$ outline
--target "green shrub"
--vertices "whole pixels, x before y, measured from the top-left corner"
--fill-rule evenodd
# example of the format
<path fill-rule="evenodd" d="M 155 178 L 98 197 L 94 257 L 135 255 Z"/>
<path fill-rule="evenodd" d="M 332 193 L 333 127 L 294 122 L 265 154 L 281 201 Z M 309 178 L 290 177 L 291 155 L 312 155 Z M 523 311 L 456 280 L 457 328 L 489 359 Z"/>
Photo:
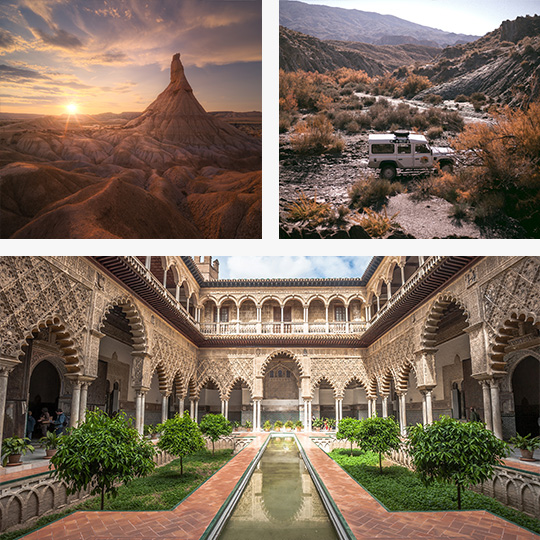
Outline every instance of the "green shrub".
<path fill-rule="evenodd" d="M 87 411 L 85 421 L 77 427 L 70 430 L 69 435 L 61 437 L 55 455 L 50 459 L 53 465 L 52 474 L 58 479 L 66 482 L 68 495 L 83 489 L 89 489 L 91 494 L 101 494 L 101 510 L 104 508 L 105 495 L 116 497 L 120 483 L 126 484 L 137 477 L 145 476 L 154 470 L 155 464 L 153 460 L 155 453 L 154 447 L 151 442 L 141 437 L 122 411 L 112 418 L 99 409 L 95 411 Z"/>
<path fill-rule="evenodd" d="M 382 456 L 393 450 L 399 449 L 401 445 L 400 430 L 399 426 L 393 417 L 382 418 L 374 416 L 361 421 L 356 434 L 358 445 L 365 451 L 369 451 L 377 453 L 379 457 L 379 465 L 380 471 L 382 474 Z"/>
<path fill-rule="evenodd" d="M 230 435 L 232 431 L 231 423 L 221 414 L 206 414 L 202 419 L 199 428 L 202 433 L 210 438 L 212 442 L 212 454 L 214 454 L 214 447 L 215 443 L 220 437 Z"/>
<path fill-rule="evenodd" d="M 350 455 L 352 456 L 353 449 L 352 448 L 354 442 L 358 439 L 357 435 L 360 423 L 360 420 L 353 418 L 344 418 L 339 421 L 338 426 L 338 430 L 336 434 L 336 438 L 340 440 L 344 439 L 350 441 Z"/>
<path fill-rule="evenodd" d="M 463 488 L 478 484 L 493 477 L 494 467 L 502 463 L 502 458 L 508 455 L 508 447 L 506 443 L 500 440 L 480 422 L 462 422 L 445 416 L 442 419 L 426 426 L 418 424 L 409 428 L 408 450 L 412 458 L 414 467 L 423 482 L 427 485 L 435 481 L 456 485 L 457 491 L 458 509 L 461 509 L 461 492 Z"/>

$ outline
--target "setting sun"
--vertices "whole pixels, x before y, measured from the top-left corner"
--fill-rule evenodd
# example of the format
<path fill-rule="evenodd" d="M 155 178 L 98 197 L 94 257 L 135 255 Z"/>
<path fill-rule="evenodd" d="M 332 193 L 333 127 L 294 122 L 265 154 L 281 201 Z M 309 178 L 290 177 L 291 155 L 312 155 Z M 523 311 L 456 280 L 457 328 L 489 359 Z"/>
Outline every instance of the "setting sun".
<path fill-rule="evenodd" d="M 74 103 L 70 103 L 66 105 L 66 109 L 69 114 L 72 115 L 76 114 L 78 109 L 78 106 Z"/>

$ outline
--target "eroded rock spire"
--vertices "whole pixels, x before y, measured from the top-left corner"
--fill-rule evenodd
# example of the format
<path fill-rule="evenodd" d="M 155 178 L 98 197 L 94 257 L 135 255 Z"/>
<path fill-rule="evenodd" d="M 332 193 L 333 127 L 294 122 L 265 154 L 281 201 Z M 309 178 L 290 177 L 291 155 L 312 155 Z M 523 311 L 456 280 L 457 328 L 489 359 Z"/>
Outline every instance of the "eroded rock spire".
<path fill-rule="evenodd" d="M 175 53 L 173 57 L 171 64 L 171 82 L 177 86 L 187 91 L 193 91 L 187 80 L 184 73 L 184 69 L 182 64 L 180 60 L 180 53 Z"/>

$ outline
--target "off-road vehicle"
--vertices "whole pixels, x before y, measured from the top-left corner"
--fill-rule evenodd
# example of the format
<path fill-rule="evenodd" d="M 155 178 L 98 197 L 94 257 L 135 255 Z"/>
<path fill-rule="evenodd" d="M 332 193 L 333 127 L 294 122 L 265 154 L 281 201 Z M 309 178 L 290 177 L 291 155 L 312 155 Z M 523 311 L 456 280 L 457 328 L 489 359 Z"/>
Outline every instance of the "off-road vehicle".
<path fill-rule="evenodd" d="M 380 177 L 391 181 L 396 178 L 398 169 L 405 171 L 418 171 L 432 169 L 438 165 L 443 172 L 452 172 L 455 161 L 455 151 L 448 147 L 431 147 L 423 135 L 406 131 L 396 131 L 393 133 L 369 135 L 368 141 L 369 147 L 369 158 L 368 167 L 380 169 Z"/>

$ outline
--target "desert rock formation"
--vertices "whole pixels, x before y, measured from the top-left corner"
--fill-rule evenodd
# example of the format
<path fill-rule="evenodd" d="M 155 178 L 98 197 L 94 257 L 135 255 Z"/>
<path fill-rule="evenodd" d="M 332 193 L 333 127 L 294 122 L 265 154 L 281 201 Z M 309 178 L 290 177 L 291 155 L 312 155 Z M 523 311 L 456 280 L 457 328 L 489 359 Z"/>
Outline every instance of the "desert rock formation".
<path fill-rule="evenodd" d="M 100 120 L 83 116 L 76 122 L 71 118 L 47 116 L 24 122 L 17 121 L 0 127 L 0 217 L 0 237 L 41 238 L 257 238 L 261 236 L 261 140 L 247 134 L 206 111 L 197 100 L 185 75 L 179 53 L 172 59 L 170 84 L 142 114 L 120 126 L 115 115 L 102 115 Z"/>

